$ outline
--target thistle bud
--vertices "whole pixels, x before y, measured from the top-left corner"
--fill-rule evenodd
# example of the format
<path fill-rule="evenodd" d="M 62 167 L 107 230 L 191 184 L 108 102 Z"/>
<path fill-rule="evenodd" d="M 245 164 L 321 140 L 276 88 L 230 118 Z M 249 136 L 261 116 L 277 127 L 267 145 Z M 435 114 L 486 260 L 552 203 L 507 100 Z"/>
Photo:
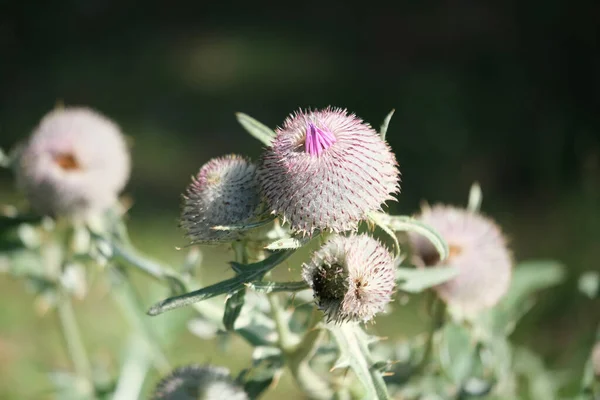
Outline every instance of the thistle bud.
<path fill-rule="evenodd" d="M 411 232 L 409 236 L 415 256 L 415 264 L 423 266 L 433 266 L 437 265 L 452 266 L 458 270 L 458 276 L 436 287 L 436 292 L 447 304 L 465 315 L 473 315 L 484 309 L 494 307 L 508 291 L 512 274 L 512 263 L 511 256 L 500 228 L 491 220 L 479 214 L 463 209 L 440 205 L 424 208 L 418 219 L 435 229 L 447 241 L 449 248 L 449 257 L 441 263 L 439 255 L 433 246 L 426 238 Z"/>
<path fill-rule="evenodd" d="M 187 189 L 186 193 L 183 197 L 183 205 L 180 225 L 185 230 L 188 237 L 193 243 L 216 243 L 232 241 L 240 237 L 240 231 L 221 231 L 212 229 L 216 226 L 239 224 L 254 221 L 263 211 L 256 173 L 256 166 L 243 157 L 235 155 L 230 155 L 211 160 L 202 167 Z"/>
<path fill-rule="evenodd" d="M 399 173 L 394 155 L 388 145 L 375 130 L 354 115 L 340 109 L 328 108 L 322 111 L 306 112 L 300 111 L 289 117 L 279 129 L 271 147 L 266 150 L 259 171 L 259 180 L 271 212 L 282 216 L 284 220 L 289 222 L 292 230 L 304 235 L 309 234 L 316 230 L 339 232 L 356 230 L 359 221 L 364 220 L 369 212 L 380 209 L 385 201 L 394 199 L 393 194 L 399 192 Z"/>
<path fill-rule="evenodd" d="M 395 270 L 393 258 L 387 249 L 376 240 L 367 235 L 353 235 L 348 237 L 337 236 L 329 241 L 313 254 L 311 262 L 303 265 L 302 276 L 313 290 L 317 306 L 324 312 L 326 319 L 337 323 L 349 321 L 369 321 L 390 302 L 395 286 Z"/>
<path fill-rule="evenodd" d="M 244 390 L 231 379 L 229 371 L 225 368 L 212 366 L 188 365 L 174 370 L 171 374 L 164 378 L 158 383 L 153 396 L 153 400 L 247 400 L 248 396 Z"/>
<path fill-rule="evenodd" d="M 130 169 L 130 157 L 125 140 L 118 126 L 107 118 L 87 108 L 66 108 L 53 110 L 46 115 L 20 150 L 15 167 L 17 183 L 35 210 L 43 214 L 53 216 L 82 216 L 103 212 L 115 203 L 120 192 L 124 187 L 129 177 Z"/>

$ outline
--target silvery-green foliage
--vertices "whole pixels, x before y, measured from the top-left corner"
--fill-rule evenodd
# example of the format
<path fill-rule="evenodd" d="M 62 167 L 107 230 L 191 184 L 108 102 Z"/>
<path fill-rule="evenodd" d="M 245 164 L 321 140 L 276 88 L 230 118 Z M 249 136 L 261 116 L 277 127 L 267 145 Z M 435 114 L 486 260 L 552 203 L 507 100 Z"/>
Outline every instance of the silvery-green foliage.
<path fill-rule="evenodd" d="M 516 399 L 553 399 L 566 387 L 577 387 L 578 400 L 598 395 L 599 346 L 592 343 L 583 376 L 567 376 L 548 370 L 540 357 L 527 348 L 513 344 L 510 335 L 535 304 L 536 294 L 559 284 L 566 278 L 562 264 L 539 259 L 515 264 L 498 226 L 490 219 L 481 216 L 481 187 L 473 185 L 466 208 L 441 206 L 425 209 L 417 215 L 392 215 L 381 211 L 381 205 L 399 191 L 399 173 L 396 160 L 385 140 L 393 111 L 387 115 L 378 133 L 356 116 L 332 107 L 321 111 L 297 112 L 275 131 L 245 114 L 237 113 L 238 122 L 266 148 L 258 165 L 238 155 L 213 159 L 203 166 L 185 193 L 180 223 L 191 242 L 231 245 L 230 277 L 205 286 L 195 267 L 222 268 L 202 259 L 198 246 L 189 248 L 181 268 L 165 266 L 134 247 L 128 237 L 123 210 L 117 203 L 83 219 L 50 219 L 9 207 L 0 208 L 0 270 L 26 283 L 25 287 L 34 293 L 36 310 L 41 313 L 57 312 L 73 370 L 50 375 L 59 399 L 257 399 L 277 386 L 281 376 L 288 373 L 308 399 L 442 399 L 461 398 Z M 83 298 L 98 284 L 109 285 L 108 293 L 130 327 L 116 373 L 100 367 L 87 354 L 86 338 L 82 336 L 70 300 Z M 209 338 L 226 347 L 235 335 L 253 349 L 244 367 L 232 372 L 217 365 L 196 365 L 176 368 L 166 350 L 177 336 L 179 326 L 186 326 L 202 347 Z M 379 338 L 374 322 L 417 298 L 424 298 L 428 306 L 426 331 L 415 336 Z M 157 302 L 146 311 L 129 278 L 134 270 L 163 285 L 162 291 L 149 293 Z M 579 288 L 590 299 L 598 294 L 598 275 L 591 272 L 580 277 Z M 59 164 L 70 169 L 79 165 L 74 159 L 61 156 Z M 194 314 L 165 312 L 188 305 Z M 0 151 L 0 166 L 12 164 Z M 283 280 L 277 279 L 279 271 L 293 275 Z M 162 378 L 148 383 L 152 372 Z"/>

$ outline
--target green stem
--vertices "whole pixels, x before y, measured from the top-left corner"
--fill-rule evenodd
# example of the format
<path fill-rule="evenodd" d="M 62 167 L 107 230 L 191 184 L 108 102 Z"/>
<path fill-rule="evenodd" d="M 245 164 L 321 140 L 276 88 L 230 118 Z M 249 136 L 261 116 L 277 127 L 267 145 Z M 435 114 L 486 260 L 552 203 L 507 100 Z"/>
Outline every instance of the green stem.
<path fill-rule="evenodd" d="M 68 352 L 78 377 L 85 379 L 85 385 L 83 389 L 85 395 L 95 398 L 91 364 L 88 358 L 87 354 L 76 320 L 69 295 L 63 294 L 57 306 L 57 309 L 61 328 Z"/>
<path fill-rule="evenodd" d="M 422 371 L 427 365 L 431 356 L 433 349 L 433 344 L 436 331 L 442 326 L 445 318 L 446 308 L 445 304 L 437 298 L 435 298 L 432 305 L 433 311 L 433 317 L 428 331 L 427 336 L 424 353 L 422 358 L 416 368 L 417 373 Z"/>
<path fill-rule="evenodd" d="M 297 343 L 297 339 L 294 334 L 290 331 L 288 323 L 281 306 L 277 294 L 269 294 L 267 297 L 271 308 L 271 312 L 274 320 L 278 337 L 278 344 L 284 354 L 286 354 L 293 350 L 294 347 Z"/>
<path fill-rule="evenodd" d="M 278 344 L 284 356 L 284 359 L 291 373 L 298 385 L 310 399 L 319 400 L 327 400 L 332 398 L 334 393 L 328 382 L 324 380 L 310 367 L 309 362 L 317 348 L 319 342 L 323 334 L 322 330 L 315 327 L 320 319 L 314 317 L 302 339 L 298 341 L 297 336 L 290 331 L 289 326 L 281 308 L 276 294 L 269 294 L 268 299 L 271 306 L 272 315 L 276 325 L 276 330 L 278 334 Z"/>
<path fill-rule="evenodd" d="M 140 306 L 139 301 L 130 281 L 122 272 L 115 268 L 111 269 L 115 281 L 114 290 L 117 302 L 126 318 L 136 331 L 140 338 L 146 343 L 148 348 L 152 354 L 153 362 L 156 368 L 161 374 L 165 374 L 169 372 L 171 367 L 166 357 L 162 351 L 155 333 L 152 328 L 143 317 L 145 314 Z"/>

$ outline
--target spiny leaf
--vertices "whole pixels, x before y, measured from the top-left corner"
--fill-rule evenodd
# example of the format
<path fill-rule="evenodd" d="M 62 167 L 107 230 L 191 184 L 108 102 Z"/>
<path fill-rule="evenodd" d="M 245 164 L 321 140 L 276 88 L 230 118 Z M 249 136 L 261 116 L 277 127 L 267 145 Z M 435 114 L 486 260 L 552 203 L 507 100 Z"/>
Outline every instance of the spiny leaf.
<path fill-rule="evenodd" d="M 420 269 L 410 268 L 396 268 L 396 276 L 399 281 L 398 284 L 398 289 L 406 292 L 415 293 L 421 292 L 426 289 L 436 286 L 453 278 L 458 274 L 458 270 L 453 267 L 429 267 Z"/>
<path fill-rule="evenodd" d="M 347 323 L 338 325 L 327 325 L 327 329 L 331 331 L 337 343 L 340 350 L 340 362 L 336 363 L 336 366 L 343 365 L 347 365 L 351 367 L 356 375 L 364 386 L 366 391 L 364 398 L 371 400 L 385 400 L 390 399 L 386 386 L 380 371 L 377 368 L 378 364 L 373 362 L 368 346 L 369 342 L 368 335 L 356 324 Z"/>
<path fill-rule="evenodd" d="M 276 134 L 274 131 L 265 125 L 244 113 L 236 113 L 236 117 L 238 121 L 244 128 L 248 132 L 254 137 L 260 141 L 267 146 L 271 146 L 272 140 L 275 138 Z"/>
<path fill-rule="evenodd" d="M 294 250 L 287 250 L 274 253 L 263 261 L 247 265 L 235 263 L 239 272 L 237 276 L 207 287 L 177 296 L 168 298 L 154 305 L 149 309 L 148 314 L 152 316 L 158 315 L 169 310 L 185 306 L 223 294 L 228 293 L 234 293 L 244 288 L 246 284 L 261 278 L 264 274 L 272 269 L 282 262 L 294 252 Z"/>
<path fill-rule="evenodd" d="M 380 128 L 380 135 L 383 140 L 385 140 L 389 124 L 392 117 L 396 109 L 392 109 L 385 118 Z"/>
<path fill-rule="evenodd" d="M 260 293 L 285 292 L 292 292 L 304 290 L 309 288 L 308 284 L 304 281 L 290 282 L 283 282 L 261 281 L 253 282 L 247 284 L 248 288 Z"/>

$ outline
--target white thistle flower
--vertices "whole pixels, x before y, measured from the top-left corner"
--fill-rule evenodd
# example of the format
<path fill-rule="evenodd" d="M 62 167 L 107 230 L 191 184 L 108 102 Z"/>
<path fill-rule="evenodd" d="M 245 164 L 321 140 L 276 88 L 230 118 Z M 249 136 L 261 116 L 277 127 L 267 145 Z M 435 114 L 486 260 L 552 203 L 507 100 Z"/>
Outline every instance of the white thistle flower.
<path fill-rule="evenodd" d="M 101 213 L 112 206 L 128 180 L 130 171 L 130 157 L 126 142 L 118 126 L 103 115 L 86 108 L 65 108 L 51 111 L 41 121 L 25 144 L 19 151 L 19 155 L 15 168 L 18 186 L 23 190 L 33 208 L 44 215 L 78 217 Z"/>
<path fill-rule="evenodd" d="M 409 236 L 415 256 L 415 263 L 422 266 L 442 265 L 455 267 L 458 271 L 458 276 L 436 287 L 436 292 L 451 307 L 466 316 L 472 316 L 484 309 L 494 307 L 508 291 L 512 274 L 512 259 L 501 230 L 493 221 L 479 214 L 463 209 L 448 206 L 438 205 L 433 207 L 426 206 L 417 218 L 437 231 L 448 243 L 450 254 L 444 262 L 440 263 L 439 255 L 431 243 L 424 237 L 411 232 Z"/>

